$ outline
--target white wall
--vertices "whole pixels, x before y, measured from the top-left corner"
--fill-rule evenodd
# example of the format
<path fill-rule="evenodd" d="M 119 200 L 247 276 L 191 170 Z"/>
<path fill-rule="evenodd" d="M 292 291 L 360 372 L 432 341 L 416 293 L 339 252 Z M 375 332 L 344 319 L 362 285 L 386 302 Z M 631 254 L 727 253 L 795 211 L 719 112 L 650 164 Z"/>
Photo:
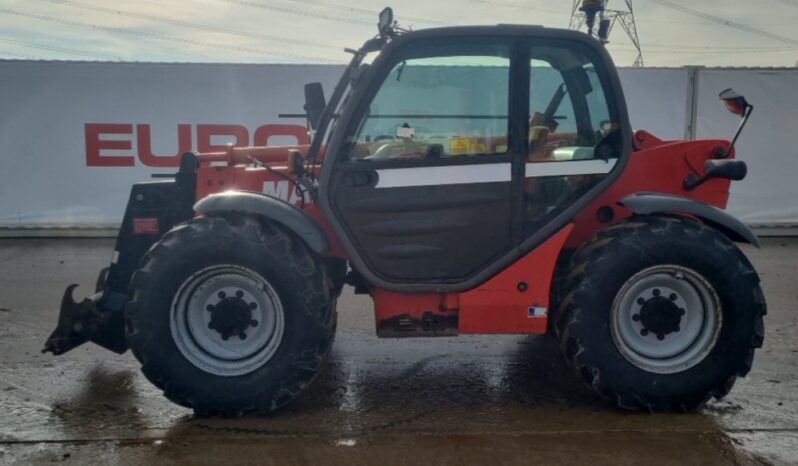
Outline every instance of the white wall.
<path fill-rule="evenodd" d="M 798 70 L 775 70 L 737 69 L 721 70 L 708 69 L 698 72 L 696 137 L 731 137 L 740 119 L 718 104 L 718 93 L 730 87 L 745 95 L 755 109 L 737 144 L 737 158 L 746 161 L 749 169 L 747 178 L 743 181 L 733 183 L 728 210 L 750 224 L 798 224 L 798 151 L 796 144 L 798 127 Z"/>
<path fill-rule="evenodd" d="M 191 149 L 196 149 L 199 125 L 236 125 L 248 133 L 249 144 L 257 127 L 275 124 L 304 124 L 303 120 L 278 120 L 277 113 L 301 113 L 304 82 L 323 81 L 328 95 L 342 70 L 341 66 L 307 65 L 150 64 L 121 63 L 0 61 L 0 227 L 38 226 L 115 225 L 121 221 L 130 186 L 154 173 L 169 173 L 175 169 L 144 166 L 138 155 L 142 150 L 135 139 L 140 125 L 150 125 L 153 153 L 165 155 L 178 153 L 178 124 L 189 125 Z M 732 86 L 749 96 L 757 111 L 739 144 L 739 155 L 750 164 L 749 179 L 734 184 L 730 210 L 750 223 L 798 223 L 798 184 L 792 178 L 798 170 L 798 158 L 791 140 L 794 110 L 798 100 L 798 70 L 724 70 L 704 69 L 698 74 L 697 135 L 730 137 L 737 122 L 717 100 L 717 92 Z M 622 69 L 621 75 L 634 127 L 650 131 L 666 139 L 684 138 L 687 121 L 688 72 L 683 69 Z M 131 134 L 103 135 L 104 139 L 130 140 L 130 147 L 123 150 L 102 150 L 123 159 L 103 158 L 102 163 L 132 162 L 134 166 L 98 166 L 87 159 L 86 124 L 125 124 Z M 225 144 L 231 137 L 214 137 L 212 144 Z M 274 138 L 269 143 L 289 143 L 293 138 Z"/>
<path fill-rule="evenodd" d="M 143 64 L 0 61 L 0 205 L 0 225 L 103 225 L 120 224 L 131 184 L 150 178 L 151 173 L 170 173 L 176 169 L 146 167 L 137 158 L 133 167 L 87 166 L 85 127 L 87 123 L 150 124 L 153 153 L 176 154 L 178 149 L 178 124 L 191 124 L 192 149 L 196 149 L 197 124 L 232 124 L 246 127 L 251 142 L 255 129 L 264 124 L 304 124 L 304 120 L 278 120 L 277 113 L 302 113 L 303 84 L 310 81 L 335 82 L 343 68 L 330 66 L 179 64 Z M 132 141 L 130 150 L 103 150 L 108 153 L 129 156 L 139 151 L 134 134 L 111 137 Z M 222 145 L 232 139 L 217 136 L 212 142 Z M 286 137 L 283 144 L 294 140 Z"/>
<path fill-rule="evenodd" d="M 644 129 L 663 139 L 684 139 L 687 122 L 688 76 L 687 69 L 667 68 L 626 68 L 619 71 L 630 115 L 631 124 L 634 129 Z"/>

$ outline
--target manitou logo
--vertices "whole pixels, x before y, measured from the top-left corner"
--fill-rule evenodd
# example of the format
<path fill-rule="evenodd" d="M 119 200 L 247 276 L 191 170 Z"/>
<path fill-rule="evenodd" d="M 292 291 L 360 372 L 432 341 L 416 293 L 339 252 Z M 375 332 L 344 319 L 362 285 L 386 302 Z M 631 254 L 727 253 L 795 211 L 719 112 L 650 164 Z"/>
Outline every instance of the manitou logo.
<path fill-rule="evenodd" d="M 219 144 L 218 140 L 222 138 L 236 146 L 267 146 L 271 137 L 293 137 L 297 144 L 309 144 L 308 130 L 303 126 L 288 124 L 266 124 L 256 128 L 251 139 L 249 130 L 245 126 L 233 124 L 177 124 L 176 144 L 177 148 L 176 152 L 171 154 L 155 154 L 153 150 L 151 124 L 85 123 L 85 133 L 86 161 L 87 166 L 116 167 L 131 167 L 136 165 L 136 158 L 144 165 L 151 167 L 175 167 L 179 165 L 180 156 L 185 152 L 196 150 L 200 152 L 217 152 L 226 150 L 227 144 Z M 132 153 L 134 140 L 137 149 Z"/>
<path fill-rule="evenodd" d="M 291 183 L 287 180 L 282 180 L 278 181 L 263 181 L 263 193 L 270 196 L 283 200 L 293 205 L 297 205 L 301 203 L 302 197 L 298 195 L 297 191 Z M 304 193 L 305 202 L 311 202 L 307 192 Z"/>

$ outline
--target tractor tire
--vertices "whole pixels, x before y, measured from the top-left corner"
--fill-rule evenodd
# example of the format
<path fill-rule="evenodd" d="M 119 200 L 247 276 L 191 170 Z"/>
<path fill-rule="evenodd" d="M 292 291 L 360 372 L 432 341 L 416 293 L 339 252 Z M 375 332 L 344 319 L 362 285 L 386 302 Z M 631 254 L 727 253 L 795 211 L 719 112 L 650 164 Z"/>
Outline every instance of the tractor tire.
<path fill-rule="evenodd" d="M 242 216 L 227 215 L 193 219 L 171 230 L 147 252 L 131 282 L 130 299 L 125 308 L 126 336 L 133 353 L 142 365 L 143 374 L 173 402 L 192 409 L 199 415 L 237 416 L 268 413 L 290 402 L 313 380 L 326 358 L 333 342 L 336 320 L 334 288 L 320 259 L 299 239 L 278 225 Z"/>
<path fill-rule="evenodd" d="M 690 218 L 662 215 L 658 216 L 636 216 L 601 231 L 574 253 L 556 325 L 562 351 L 579 376 L 597 393 L 623 409 L 652 411 L 692 411 L 702 408 L 711 397 L 720 399 L 730 391 L 737 377 L 746 375 L 751 368 L 755 349 L 762 346 L 764 338 L 763 318 L 766 308 L 757 273 L 743 253 L 722 233 Z"/>

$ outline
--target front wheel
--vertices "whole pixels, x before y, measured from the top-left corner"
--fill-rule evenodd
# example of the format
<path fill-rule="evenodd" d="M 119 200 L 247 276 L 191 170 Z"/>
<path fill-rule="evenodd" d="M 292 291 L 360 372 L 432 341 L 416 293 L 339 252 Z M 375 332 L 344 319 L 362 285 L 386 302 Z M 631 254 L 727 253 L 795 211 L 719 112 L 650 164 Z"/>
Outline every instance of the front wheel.
<path fill-rule="evenodd" d="M 323 264 L 300 240 L 278 226 L 243 217 L 196 218 L 170 231 L 147 253 L 132 280 L 131 299 L 125 309 L 127 339 L 147 378 L 163 390 L 166 397 L 201 414 L 243 415 L 268 413 L 290 401 L 313 379 L 331 347 L 335 325 L 334 291 Z"/>
<path fill-rule="evenodd" d="M 744 376 L 750 370 L 755 349 L 763 344 L 765 304 L 757 275 L 747 258 L 721 233 L 689 218 L 670 216 L 642 216 L 633 218 L 600 232 L 574 254 L 556 326 L 565 356 L 585 381 L 598 393 L 625 409 L 692 411 L 701 407 L 712 397 L 721 398 L 727 394 L 738 376 Z"/>

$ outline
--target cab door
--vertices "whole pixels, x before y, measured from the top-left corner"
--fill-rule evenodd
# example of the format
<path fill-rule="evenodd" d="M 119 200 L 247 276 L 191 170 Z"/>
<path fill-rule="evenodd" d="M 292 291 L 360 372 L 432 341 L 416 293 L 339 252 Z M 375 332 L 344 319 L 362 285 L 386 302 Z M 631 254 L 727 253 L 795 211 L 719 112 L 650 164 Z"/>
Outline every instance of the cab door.
<path fill-rule="evenodd" d="M 456 282 L 472 275 L 512 248 L 514 192 L 512 181 L 514 153 L 510 136 L 511 90 L 511 47 L 508 41 L 451 40 L 413 47 L 393 59 L 388 72 L 380 82 L 345 146 L 336 156 L 336 163 L 329 190 L 331 207 L 361 257 L 378 276 L 392 282 L 435 283 Z"/>
<path fill-rule="evenodd" d="M 619 80 L 607 52 L 585 34 L 529 27 L 503 26 L 494 28 L 458 28 L 413 32 L 392 42 L 366 71 L 361 74 L 328 145 L 320 187 L 320 202 L 357 270 L 371 283 L 387 289 L 421 291 L 457 291 L 473 288 L 528 252 L 569 223 L 576 213 L 617 179 L 631 150 L 631 134 Z"/>

